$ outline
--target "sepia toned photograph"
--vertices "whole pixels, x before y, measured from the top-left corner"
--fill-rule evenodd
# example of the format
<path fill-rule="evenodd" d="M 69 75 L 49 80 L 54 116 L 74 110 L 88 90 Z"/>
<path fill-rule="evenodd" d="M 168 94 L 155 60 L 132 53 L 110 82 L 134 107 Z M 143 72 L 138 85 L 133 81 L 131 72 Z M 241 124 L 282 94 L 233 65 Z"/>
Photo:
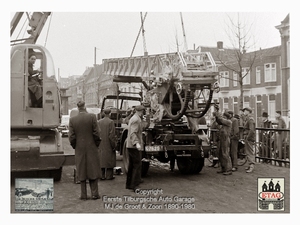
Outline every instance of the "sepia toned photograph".
<path fill-rule="evenodd" d="M 53 200 L 54 196 L 53 183 L 53 179 L 50 178 L 46 179 L 15 179 L 15 211 L 53 211 Z"/>
<path fill-rule="evenodd" d="M 47 12 L 11 9 L 10 18 L 10 216 L 30 214 L 32 219 L 39 214 L 94 214 L 98 215 L 153 214 L 211 216 L 216 214 L 291 215 L 291 161 L 293 157 L 290 141 L 291 82 L 290 75 L 291 50 L 290 45 L 290 23 L 293 19 L 291 12 L 283 7 L 282 11 L 219 11 L 209 10 L 187 11 L 178 9 L 170 12 L 158 10 L 104 11 L 67 11 L 55 10 Z"/>

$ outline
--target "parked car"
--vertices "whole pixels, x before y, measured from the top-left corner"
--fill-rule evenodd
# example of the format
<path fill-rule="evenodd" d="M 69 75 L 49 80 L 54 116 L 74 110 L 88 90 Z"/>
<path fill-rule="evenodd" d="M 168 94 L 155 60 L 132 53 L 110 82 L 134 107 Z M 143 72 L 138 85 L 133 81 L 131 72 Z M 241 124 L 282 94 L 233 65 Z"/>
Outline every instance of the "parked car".
<path fill-rule="evenodd" d="M 69 130 L 68 125 L 69 127 L 69 120 L 70 116 L 68 115 L 62 115 L 61 123 L 59 127 L 58 128 L 59 131 L 62 135 L 62 137 L 67 136 L 68 136 Z"/>
<path fill-rule="evenodd" d="M 34 191 L 33 190 L 26 188 L 16 188 L 15 191 L 15 195 L 19 197 L 30 194 Z"/>
<path fill-rule="evenodd" d="M 67 125 L 60 125 L 58 128 L 59 132 L 61 133 L 62 137 L 67 136 L 68 136 L 69 130 Z"/>
<path fill-rule="evenodd" d="M 32 196 L 37 197 L 41 197 L 46 195 L 47 194 L 45 190 L 37 190 L 33 192 L 32 195 Z"/>

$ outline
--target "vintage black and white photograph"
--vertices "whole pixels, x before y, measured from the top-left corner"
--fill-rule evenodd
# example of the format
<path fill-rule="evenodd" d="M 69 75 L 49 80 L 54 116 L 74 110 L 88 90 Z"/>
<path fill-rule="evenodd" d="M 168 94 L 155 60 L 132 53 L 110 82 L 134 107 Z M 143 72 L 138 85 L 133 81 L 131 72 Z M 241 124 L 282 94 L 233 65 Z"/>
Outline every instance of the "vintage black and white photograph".
<path fill-rule="evenodd" d="M 17 178 L 15 181 L 15 211 L 53 211 L 53 201 L 54 195 L 53 182 L 53 178 L 39 179 L 41 178 L 36 179 L 30 178 L 32 179 L 27 179 Z"/>
<path fill-rule="evenodd" d="M 291 57 L 290 36 L 292 12 L 286 8 L 272 11 L 216 10 L 164 10 L 141 10 L 73 11 L 49 10 L 44 7 L 44 11 L 32 10 L 11 9 L 10 16 L 10 214 L 55 214 L 143 214 L 197 214 L 253 214 L 291 215 L 291 161 L 293 157 L 290 141 L 291 86 L 290 67 Z"/>

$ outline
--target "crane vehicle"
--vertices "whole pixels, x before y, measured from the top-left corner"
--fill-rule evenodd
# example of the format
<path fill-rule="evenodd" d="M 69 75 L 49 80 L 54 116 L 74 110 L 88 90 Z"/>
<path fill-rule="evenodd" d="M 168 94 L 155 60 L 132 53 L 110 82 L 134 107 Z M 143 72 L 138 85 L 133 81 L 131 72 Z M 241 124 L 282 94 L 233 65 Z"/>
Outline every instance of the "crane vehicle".
<path fill-rule="evenodd" d="M 56 181 L 61 179 L 62 166 L 67 165 L 71 165 L 75 164 L 74 155 L 70 155 L 64 154 L 62 147 L 62 138 L 57 128 L 60 124 L 61 120 L 61 101 L 60 94 L 55 74 L 55 70 L 52 58 L 49 52 L 45 47 L 35 44 L 51 12 L 34 12 L 31 16 L 26 12 L 29 23 L 30 30 L 28 30 L 29 37 L 20 39 L 11 40 L 11 142 L 11 176 L 16 178 L 30 175 L 34 177 L 52 178 Z M 28 88 L 30 75 L 28 71 L 29 63 L 29 57 L 33 52 L 36 57 L 36 66 L 40 67 L 42 72 L 38 74 L 41 78 L 40 80 L 42 88 L 42 103 L 40 107 L 34 106 L 32 102 L 32 94 Z M 16 31 L 24 14 L 23 12 L 17 12 L 11 22 L 11 38 Z"/>
<path fill-rule="evenodd" d="M 217 67 L 210 52 L 193 51 L 178 52 L 163 54 L 118 58 L 103 59 L 104 71 L 104 75 L 113 76 L 113 81 L 117 83 L 140 83 L 144 85 L 144 96 L 142 104 L 146 107 L 147 114 L 149 114 L 151 122 L 149 127 L 145 130 L 144 135 L 145 147 L 143 151 L 143 160 L 142 174 L 146 175 L 149 168 L 149 163 L 151 159 L 155 158 L 162 162 L 170 162 L 172 168 L 176 159 L 178 168 L 183 174 L 192 174 L 199 173 L 202 169 L 204 165 L 204 158 L 208 156 L 208 152 L 210 147 L 206 135 L 207 127 L 198 124 L 199 119 L 205 115 L 209 109 L 211 105 L 213 93 L 219 91 Z M 127 130 L 124 128 L 119 139 L 121 142 L 119 150 L 123 158 L 125 170 L 128 166 L 128 155 L 126 147 Z"/>

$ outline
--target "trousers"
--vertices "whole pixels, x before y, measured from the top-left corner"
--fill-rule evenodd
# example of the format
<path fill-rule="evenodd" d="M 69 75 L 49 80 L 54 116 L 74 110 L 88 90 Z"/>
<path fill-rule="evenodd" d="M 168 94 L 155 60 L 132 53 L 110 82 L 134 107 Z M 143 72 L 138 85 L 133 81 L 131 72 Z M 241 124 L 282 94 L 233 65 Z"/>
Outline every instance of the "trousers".
<path fill-rule="evenodd" d="M 247 156 L 247 160 L 248 158 L 249 165 L 254 164 L 255 164 L 255 143 L 251 141 L 245 140 L 245 153 Z"/>
<path fill-rule="evenodd" d="M 135 148 L 127 148 L 129 157 L 129 163 L 127 175 L 126 184 L 126 188 L 129 189 L 133 189 L 139 185 L 141 180 L 141 172 L 142 166 L 141 155 L 141 151 L 139 151 Z"/>
<path fill-rule="evenodd" d="M 90 187 L 91 191 L 91 195 L 94 196 L 99 196 L 98 187 L 98 179 L 94 179 L 96 180 L 89 180 Z M 87 192 L 86 181 L 80 181 L 81 187 L 81 196 L 79 196 L 83 199 L 87 199 Z"/>
<path fill-rule="evenodd" d="M 232 163 L 232 167 L 237 168 L 237 160 L 238 144 L 238 140 L 232 139 L 231 138 L 230 147 L 230 155 Z"/>
<path fill-rule="evenodd" d="M 230 149 L 229 142 L 230 144 L 229 137 L 221 137 L 220 140 L 220 144 L 219 159 L 222 171 L 227 172 L 232 170 L 232 165 L 230 155 Z"/>

